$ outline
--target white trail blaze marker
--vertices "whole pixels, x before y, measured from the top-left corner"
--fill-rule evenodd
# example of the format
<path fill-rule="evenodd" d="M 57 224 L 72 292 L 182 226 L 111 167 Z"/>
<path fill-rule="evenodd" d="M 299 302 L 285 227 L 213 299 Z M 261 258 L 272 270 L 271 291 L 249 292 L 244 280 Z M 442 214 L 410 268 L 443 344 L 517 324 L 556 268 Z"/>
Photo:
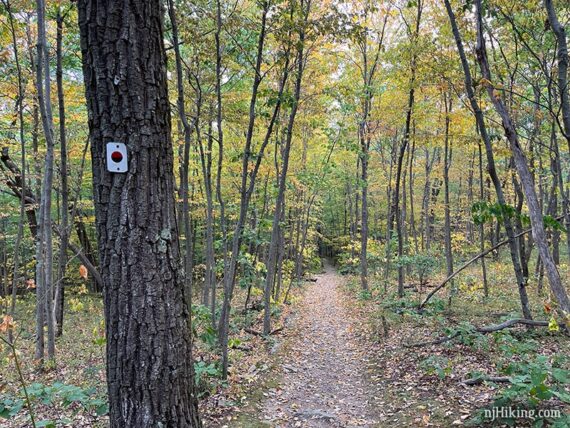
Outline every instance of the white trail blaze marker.
<path fill-rule="evenodd" d="M 110 142 L 106 144 L 106 148 L 107 170 L 114 173 L 122 173 L 127 172 L 128 168 L 127 148 L 124 143 L 114 142 Z"/>

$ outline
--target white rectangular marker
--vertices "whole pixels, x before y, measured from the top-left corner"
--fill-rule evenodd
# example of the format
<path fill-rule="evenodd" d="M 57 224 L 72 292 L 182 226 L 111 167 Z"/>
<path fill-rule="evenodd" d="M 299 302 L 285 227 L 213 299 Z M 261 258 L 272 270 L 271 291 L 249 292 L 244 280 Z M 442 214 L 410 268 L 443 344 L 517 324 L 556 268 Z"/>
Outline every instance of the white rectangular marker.
<path fill-rule="evenodd" d="M 106 149 L 107 171 L 115 173 L 123 173 L 128 171 L 128 164 L 127 149 L 125 143 L 114 142 L 110 142 L 106 144 Z"/>

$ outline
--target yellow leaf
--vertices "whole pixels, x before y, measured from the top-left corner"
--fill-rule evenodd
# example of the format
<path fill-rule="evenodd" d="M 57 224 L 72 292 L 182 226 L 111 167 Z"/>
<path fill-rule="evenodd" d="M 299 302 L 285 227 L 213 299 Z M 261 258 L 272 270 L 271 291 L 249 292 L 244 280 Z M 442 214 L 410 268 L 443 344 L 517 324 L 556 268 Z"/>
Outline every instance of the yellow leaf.
<path fill-rule="evenodd" d="M 84 305 L 80 300 L 76 298 L 73 298 L 69 300 L 69 307 L 72 312 L 79 312 L 83 311 L 84 307 Z"/>
<path fill-rule="evenodd" d="M 553 332 L 558 332 L 559 330 L 559 326 L 555 318 L 553 317 L 552 317 L 549 322 L 548 329 Z"/>

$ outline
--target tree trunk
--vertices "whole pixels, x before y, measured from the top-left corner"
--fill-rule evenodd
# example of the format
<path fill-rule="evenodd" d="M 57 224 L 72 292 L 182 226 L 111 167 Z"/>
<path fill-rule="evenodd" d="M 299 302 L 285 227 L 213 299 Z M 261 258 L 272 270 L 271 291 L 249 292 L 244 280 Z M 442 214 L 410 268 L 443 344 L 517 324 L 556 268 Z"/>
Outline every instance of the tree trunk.
<path fill-rule="evenodd" d="M 398 156 L 396 174 L 396 180 L 394 194 L 394 207 L 392 215 L 396 221 L 396 229 L 398 237 L 398 257 L 401 258 L 404 253 L 403 230 L 404 225 L 402 223 L 400 208 L 400 186 L 403 162 L 410 136 L 412 115 L 415 98 L 416 71 L 417 67 L 416 58 L 416 53 L 413 51 L 410 67 L 411 73 L 405 124 L 405 129 Z M 423 3 L 421 0 L 416 3 L 417 8 L 414 32 L 410 36 L 413 42 L 419 35 L 420 24 L 423 8 Z M 398 296 L 403 298 L 405 275 L 403 265 L 400 263 L 398 269 Z"/>
<path fill-rule="evenodd" d="M 218 327 L 218 335 L 222 353 L 222 378 L 226 380 L 228 371 L 228 355 L 229 319 L 237 269 L 239 253 L 251 198 L 255 187 L 257 176 L 264 152 L 272 134 L 274 125 L 280 110 L 284 89 L 288 78 L 289 52 L 285 54 L 286 58 L 275 107 L 263 140 L 257 154 L 257 158 L 251 171 L 250 166 L 252 154 L 252 144 L 256 114 L 255 110 L 261 79 L 261 69 L 263 61 L 263 55 L 266 38 L 267 24 L 267 17 L 269 10 L 269 1 L 264 1 L 262 5 L 262 12 L 260 33 L 258 37 L 254 80 L 250 102 L 248 124 L 242 161 L 239 212 L 238 219 L 235 225 L 229 259 L 224 279 L 224 294 Z"/>
<path fill-rule="evenodd" d="M 445 136 L 444 157 L 443 170 L 444 192 L 444 222 L 445 250 L 447 273 L 448 276 L 453 273 L 453 258 L 451 242 L 451 228 L 450 209 L 449 186 L 449 171 L 452 159 L 452 150 L 450 146 L 450 115 L 452 107 L 451 98 L 444 92 L 445 118 Z M 452 297 L 455 292 L 453 283 L 452 282 L 449 298 L 449 304 L 451 304 Z"/>
<path fill-rule="evenodd" d="M 479 173 L 479 193 L 480 201 L 484 201 L 484 193 L 483 170 L 483 162 L 481 142 L 479 140 L 478 145 Z M 481 258 L 481 265 L 483 280 L 484 296 L 487 297 L 489 296 L 489 290 L 486 265 L 485 258 Z M 479 227 L 480 251 L 483 252 L 485 245 L 485 234 L 484 223 L 480 221 Z"/>
<path fill-rule="evenodd" d="M 183 80 L 182 61 L 180 50 L 177 21 L 172 0 L 168 0 L 168 9 L 172 30 L 172 36 L 175 55 L 176 74 L 177 78 L 177 104 L 179 116 L 183 129 L 184 141 L 183 152 L 180 169 L 180 194 L 182 201 L 182 220 L 185 239 L 183 261 L 184 259 L 184 281 L 185 293 L 189 310 L 191 310 L 191 302 L 193 271 L 193 235 L 192 224 L 190 216 L 189 195 L 189 171 L 192 125 L 198 130 L 198 122 L 201 111 L 201 91 L 198 84 L 198 93 L 196 117 L 193 125 L 189 124 L 186 114 Z M 198 133 L 197 137 L 198 141 L 200 137 Z"/>
<path fill-rule="evenodd" d="M 360 237 L 361 239 L 360 266 L 361 288 L 366 291 L 369 287 L 368 282 L 368 262 L 367 253 L 369 233 L 368 178 L 369 154 L 373 130 L 371 128 L 370 116 L 372 107 L 374 78 L 377 70 L 383 43 L 388 14 L 385 15 L 376 46 L 376 51 L 369 52 L 369 35 L 368 20 L 370 9 L 370 5 L 367 1 L 364 8 L 364 30 L 362 35 L 363 39 L 359 45 L 362 56 L 362 69 L 363 97 L 361 98 L 362 106 L 362 114 L 358 127 L 358 137 L 360 145 L 359 161 L 361 169 L 360 177 L 361 185 L 357 187 L 362 188 L 361 223 Z"/>
<path fill-rule="evenodd" d="M 472 208 L 474 201 L 474 193 L 473 189 L 474 183 L 474 175 L 475 155 L 475 151 L 473 151 L 471 157 L 469 169 L 468 182 L 468 209 Z M 475 240 L 474 233 L 474 225 L 471 217 L 466 213 L 465 215 L 467 224 L 466 225 L 466 231 L 469 242 L 473 242 Z"/>
<path fill-rule="evenodd" d="M 296 60 L 297 66 L 293 100 L 286 131 L 286 138 L 282 156 L 282 168 L 279 180 L 278 193 L 273 218 L 271 238 L 269 246 L 267 261 L 267 273 L 264 291 L 264 318 L 263 331 L 264 335 L 268 335 L 271 331 L 270 304 L 270 299 L 273 289 L 276 268 L 277 248 L 279 240 L 280 219 L 285 199 L 285 193 L 290 153 L 293 135 L 294 125 L 300 99 L 303 73 L 306 60 L 304 54 L 305 28 L 310 12 L 311 1 L 309 0 L 305 5 L 304 0 L 300 0 L 300 8 L 302 15 L 302 21 L 299 33 L 298 51 Z"/>
<path fill-rule="evenodd" d="M 415 139 L 415 124 L 414 126 L 414 139 L 410 150 L 409 173 L 409 190 L 410 212 L 410 226 L 414 243 L 414 249 L 416 254 L 420 253 L 419 252 L 419 248 L 418 237 L 415 219 L 414 194 L 413 190 L 414 184 L 414 176 L 413 169 L 415 153 L 416 148 Z"/>
<path fill-rule="evenodd" d="M 51 219 L 54 153 L 53 125 L 50 90 L 50 71 L 47 44 L 45 14 L 45 4 L 43 0 L 37 0 L 37 23 L 38 31 L 36 77 L 37 96 L 46 144 L 45 165 L 41 191 L 39 217 L 39 238 L 37 242 L 36 287 L 37 302 L 36 315 L 36 360 L 43 361 L 44 355 L 44 321 L 47 326 L 47 348 L 48 359 L 53 360 L 55 356 L 55 336 L 53 306 L 53 252 Z"/>
<path fill-rule="evenodd" d="M 215 260 L 214 245 L 214 211 L 213 200 L 212 177 L 212 154 L 213 138 L 211 126 L 211 121 L 209 121 L 209 131 L 207 139 L 208 143 L 207 150 L 204 150 L 203 145 L 201 140 L 199 141 L 200 157 L 202 168 L 206 201 L 206 211 L 205 215 L 206 225 L 205 273 L 205 280 L 203 294 L 203 304 L 210 307 L 212 316 L 215 317 L 216 294 Z"/>
<path fill-rule="evenodd" d="M 65 292 L 65 288 L 66 282 L 65 277 L 67 261 L 67 252 L 69 237 L 69 203 L 68 178 L 66 125 L 63 80 L 62 50 L 63 28 L 63 22 L 64 18 L 61 14 L 61 6 L 59 6 L 57 13 L 57 41 L 56 50 L 57 66 L 56 71 L 59 119 L 60 153 L 60 183 L 61 203 L 60 246 L 57 284 L 54 297 L 55 305 L 56 336 L 61 336 L 63 332 L 63 327 Z"/>
<path fill-rule="evenodd" d="M 360 265 L 361 288 L 366 291 L 369 288 L 368 283 L 368 261 L 367 257 L 368 237 L 369 233 L 368 228 L 368 169 L 369 155 L 370 137 L 368 134 L 368 130 L 369 100 L 366 100 L 365 118 L 365 123 L 361 124 L 360 134 L 361 150 L 361 171 L 362 195 L 361 218 L 362 223 L 361 228 L 361 240 Z"/>
<path fill-rule="evenodd" d="M 191 351 L 190 316 L 186 303 L 176 220 L 170 109 L 168 97 L 161 2 L 157 0 L 120 2 L 81 0 L 78 5 L 82 55 L 91 144 L 95 212 L 104 294 L 107 346 L 107 380 L 110 410 L 109 417 L 111 427 L 199 427 L 197 401 L 193 391 L 194 384 Z M 129 171 L 123 174 L 109 173 L 106 168 L 105 147 L 107 142 L 124 142 L 127 146 Z"/>
<path fill-rule="evenodd" d="M 446 9 L 449 17 L 454 37 L 464 72 L 465 90 L 469 99 L 472 110 L 475 117 L 478 129 L 485 146 L 487 161 L 487 170 L 495 188 L 498 202 L 501 206 L 505 206 L 506 202 L 503 192 L 501 183 L 497 174 L 491 141 L 485 123 L 483 113 L 475 96 L 472 77 L 460 34 L 457 25 L 456 19 L 451 7 L 449 0 L 444 0 Z M 515 235 L 510 218 L 507 215 L 504 220 L 505 228 L 509 242 L 509 248 L 519 292 L 523 314 L 525 318 L 531 319 L 531 315 L 526 288 L 526 282 L 522 272 Z"/>
<path fill-rule="evenodd" d="M 558 79 L 557 79 L 559 94 L 561 102 L 561 106 L 563 127 L 562 131 L 568 143 L 570 150 L 570 97 L 568 85 L 568 73 L 569 59 L 568 48 L 565 29 L 560 23 L 557 17 L 552 0 L 544 0 L 545 9 L 546 9 L 550 26 L 556 37 L 557 43 L 557 51 Z"/>
<path fill-rule="evenodd" d="M 227 229 L 225 211 L 225 202 L 222 195 L 221 182 L 223 160 L 224 148 L 224 139 L 222 119 L 223 118 L 222 101 L 222 85 L 221 81 L 222 75 L 222 52 L 221 41 L 222 23 L 221 0 L 216 0 L 216 31 L 215 35 L 216 53 L 216 119 L 218 139 L 218 158 L 216 182 L 216 198 L 220 206 L 220 227 L 222 234 L 222 239 L 223 249 L 222 253 L 224 262 L 224 276 L 227 270 L 228 250 Z M 212 316 L 212 324 L 215 329 L 216 323 L 216 289 L 217 287 L 215 273 L 214 276 L 214 284 L 212 290 L 211 308 Z"/>
<path fill-rule="evenodd" d="M 422 219 L 421 223 L 422 225 L 421 240 L 422 244 L 421 247 L 423 251 L 430 251 L 430 230 L 429 211 L 430 193 L 432 185 L 430 176 L 437 155 L 436 148 L 434 148 L 430 159 L 430 151 L 425 147 L 425 180 L 422 199 Z"/>
<path fill-rule="evenodd" d="M 14 17 L 9 0 L 5 0 L 4 4 L 7 12 L 13 46 L 15 63 L 17 72 L 18 90 L 17 106 L 18 122 L 21 152 L 20 178 L 22 186 L 21 188 L 20 207 L 17 236 L 14 245 L 13 270 L 11 296 L 10 314 L 14 320 L 16 312 L 17 292 L 19 273 L 21 245 L 24 234 L 24 224 L 26 213 L 26 173 L 26 144 L 24 114 L 24 103 L 25 91 L 16 33 L 14 21 Z M 13 344 L 13 329 L 8 329 L 8 341 Z M 35 212 L 32 207 L 32 211 L 35 220 Z"/>
<path fill-rule="evenodd" d="M 483 76 L 487 81 L 485 85 L 489 96 L 497 112 L 501 118 L 506 137 L 509 142 L 514 159 L 515 164 L 527 202 L 532 229 L 532 234 L 540 255 L 552 291 L 558 303 L 561 315 L 565 320 L 566 314 L 570 312 L 570 300 L 562 283 L 560 276 L 549 249 L 544 227 L 543 217 L 525 155 L 520 144 L 516 130 L 509 114 L 500 96 L 492 84 L 491 75 L 487 57 L 483 32 L 482 4 L 481 0 L 476 0 L 477 16 L 477 57 Z"/>
<path fill-rule="evenodd" d="M 515 233 L 519 233 L 523 230 L 522 219 L 522 211 L 524 200 L 524 195 L 521 188 L 520 184 L 516 178 L 513 171 L 512 181 L 515 192 L 515 198 L 516 204 L 515 208 L 518 214 L 514 220 L 514 227 Z M 525 237 L 521 236 L 518 240 L 519 257 L 523 274 L 525 281 L 528 281 L 529 275 L 529 259 L 527 258 Z"/>

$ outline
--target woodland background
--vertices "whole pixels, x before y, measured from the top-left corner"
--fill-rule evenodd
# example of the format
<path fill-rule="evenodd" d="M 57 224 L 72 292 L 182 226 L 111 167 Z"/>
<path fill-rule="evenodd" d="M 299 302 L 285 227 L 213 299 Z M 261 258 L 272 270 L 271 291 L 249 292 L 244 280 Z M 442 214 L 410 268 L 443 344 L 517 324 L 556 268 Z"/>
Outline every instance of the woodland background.
<path fill-rule="evenodd" d="M 327 0 L 203 1 L 164 1 L 164 41 L 166 48 L 176 183 L 177 220 L 193 316 L 195 382 L 205 417 L 218 422 L 252 409 L 240 402 L 243 389 L 264 390 L 263 381 L 279 357 L 270 355 L 290 311 L 302 304 L 303 282 L 321 271 L 323 257 L 332 260 L 340 273 L 347 276 L 344 298 L 379 355 L 388 350 L 387 373 L 395 362 L 441 386 L 452 376 L 471 379 L 491 395 L 467 408 L 470 418 L 493 396 L 512 402 L 568 409 L 568 342 L 563 333 L 567 308 L 550 289 L 551 282 L 530 230 L 532 218 L 522 178 L 494 100 L 500 99 L 517 134 L 536 193 L 547 245 L 567 297 L 570 266 L 570 107 L 568 99 L 568 57 L 560 54 L 561 34 L 549 15 L 553 10 L 561 28 L 570 22 L 570 5 L 565 1 L 473 1 L 404 0 L 333 2 Z M 104 425 L 107 409 L 104 363 L 105 334 L 92 189 L 92 171 L 76 2 L 46 1 L 43 32 L 36 2 L 2 0 L 0 19 L 0 311 L 4 314 L 0 414 L 16 427 L 29 422 L 30 399 L 43 421 L 89 426 Z M 541 328 L 501 330 L 488 334 L 477 327 L 532 316 Z M 472 97 L 465 91 L 465 73 L 446 6 L 453 11 L 471 76 Z M 477 36 L 478 5 L 482 8 L 480 34 L 485 40 L 490 78 L 481 71 Z M 406 359 L 404 345 L 427 339 L 436 341 Z M 519 274 L 509 252 L 507 227 L 512 229 Z M 502 370 L 511 382 L 479 385 Z M 481 110 L 487 141 L 475 119 L 472 99 Z M 486 251 L 450 281 L 441 283 L 459 267 Z M 457 419 L 441 411 L 442 426 Z M 495 163 L 496 183 L 489 168 L 489 152 Z M 440 284 L 434 297 L 423 301 Z"/>

